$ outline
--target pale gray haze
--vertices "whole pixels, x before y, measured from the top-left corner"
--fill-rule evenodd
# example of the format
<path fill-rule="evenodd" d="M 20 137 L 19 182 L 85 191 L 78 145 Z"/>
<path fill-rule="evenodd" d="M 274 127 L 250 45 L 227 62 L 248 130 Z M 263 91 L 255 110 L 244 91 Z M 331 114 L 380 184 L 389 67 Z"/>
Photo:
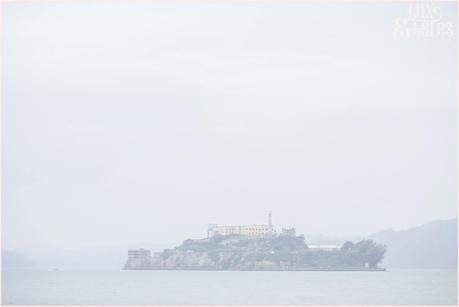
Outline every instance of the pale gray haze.
<path fill-rule="evenodd" d="M 126 245 L 139 243 L 174 244 L 188 238 L 205 237 L 208 223 L 233 224 L 267 223 L 267 213 L 272 210 L 275 227 L 296 226 L 299 233 L 338 235 L 368 234 L 389 228 L 401 229 L 456 216 L 456 121 L 456 38 L 401 41 L 393 39 L 394 20 L 407 12 L 407 3 L 326 4 L 291 2 L 281 5 L 275 2 L 168 2 L 50 1 L 41 3 L 25 2 L 2 3 L 2 89 L 3 185 L 2 206 L 3 248 L 20 250 L 35 247 L 71 248 Z M 442 3 L 443 19 L 456 25 L 455 3 Z"/>

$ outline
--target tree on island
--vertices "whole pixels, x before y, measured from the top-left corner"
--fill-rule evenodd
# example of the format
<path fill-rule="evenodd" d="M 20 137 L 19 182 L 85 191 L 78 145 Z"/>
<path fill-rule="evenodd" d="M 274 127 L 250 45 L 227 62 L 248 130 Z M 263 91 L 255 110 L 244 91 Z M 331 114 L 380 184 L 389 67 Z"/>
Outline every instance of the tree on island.
<path fill-rule="evenodd" d="M 352 242 L 350 241 L 348 241 L 344 243 L 341 247 L 341 251 L 346 252 L 347 252 L 353 248 L 355 244 Z"/>
<path fill-rule="evenodd" d="M 377 264 L 381 262 L 387 250 L 386 246 L 385 245 L 377 244 L 372 240 L 365 240 L 357 243 L 356 245 L 361 245 L 358 247 L 364 250 L 362 251 L 366 257 L 368 263 L 371 268 L 377 267 Z"/>

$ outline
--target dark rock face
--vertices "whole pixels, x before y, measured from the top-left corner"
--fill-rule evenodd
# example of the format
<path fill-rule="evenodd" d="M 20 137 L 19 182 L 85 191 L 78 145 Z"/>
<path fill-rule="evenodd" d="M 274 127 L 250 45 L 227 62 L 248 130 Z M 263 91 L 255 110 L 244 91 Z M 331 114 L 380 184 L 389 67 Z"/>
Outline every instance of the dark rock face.
<path fill-rule="evenodd" d="M 371 241 L 364 241 L 354 244 L 347 244 L 344 249 L 334 251 L 314 250 L 309 250 L 302 237 L 283 236 L 251 237 L 232 235 L 224 236 L 216 235 L 210 238 L 198 240 L 187 239 L 179 246 L 173 249 L 167 249 L 148 258 L 129 260 L 124 269 L 190 270 L 297 270 L 317 268 L 364 268 L 368 266 L 375 268 L 384 255 L 385 250 L 383 246 L 378 245 Z"/>

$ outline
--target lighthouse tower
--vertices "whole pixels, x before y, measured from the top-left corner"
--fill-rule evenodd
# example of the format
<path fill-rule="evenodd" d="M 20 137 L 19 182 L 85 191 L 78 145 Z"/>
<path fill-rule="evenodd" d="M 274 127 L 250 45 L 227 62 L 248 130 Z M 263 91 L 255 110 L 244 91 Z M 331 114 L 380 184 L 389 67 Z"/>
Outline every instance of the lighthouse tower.
<path fill-rule="evenodd" d="M 268 215 L 268 225 L 270 229 L 273 229 L 272 222 L 272 212 L 270 211 Z"/>

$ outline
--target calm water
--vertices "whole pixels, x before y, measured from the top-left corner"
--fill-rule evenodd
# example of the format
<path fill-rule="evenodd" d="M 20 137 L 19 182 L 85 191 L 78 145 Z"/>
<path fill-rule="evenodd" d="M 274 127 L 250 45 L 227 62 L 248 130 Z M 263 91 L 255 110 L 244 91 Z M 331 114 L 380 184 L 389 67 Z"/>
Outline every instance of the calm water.
<path fill-rule="evenodd" d="M 457 305 L 457 272 L 453 270 L 394 270 L 386 272 L 253 272 L 177 271 L 78 271 L 67 270 L 55 271 L 42 271 L 6 270 L 2 272 L 2 303 L 8 305 L 281 305 L 338 304 L 371 305 L 377 304 L 394 305 Z"/>

